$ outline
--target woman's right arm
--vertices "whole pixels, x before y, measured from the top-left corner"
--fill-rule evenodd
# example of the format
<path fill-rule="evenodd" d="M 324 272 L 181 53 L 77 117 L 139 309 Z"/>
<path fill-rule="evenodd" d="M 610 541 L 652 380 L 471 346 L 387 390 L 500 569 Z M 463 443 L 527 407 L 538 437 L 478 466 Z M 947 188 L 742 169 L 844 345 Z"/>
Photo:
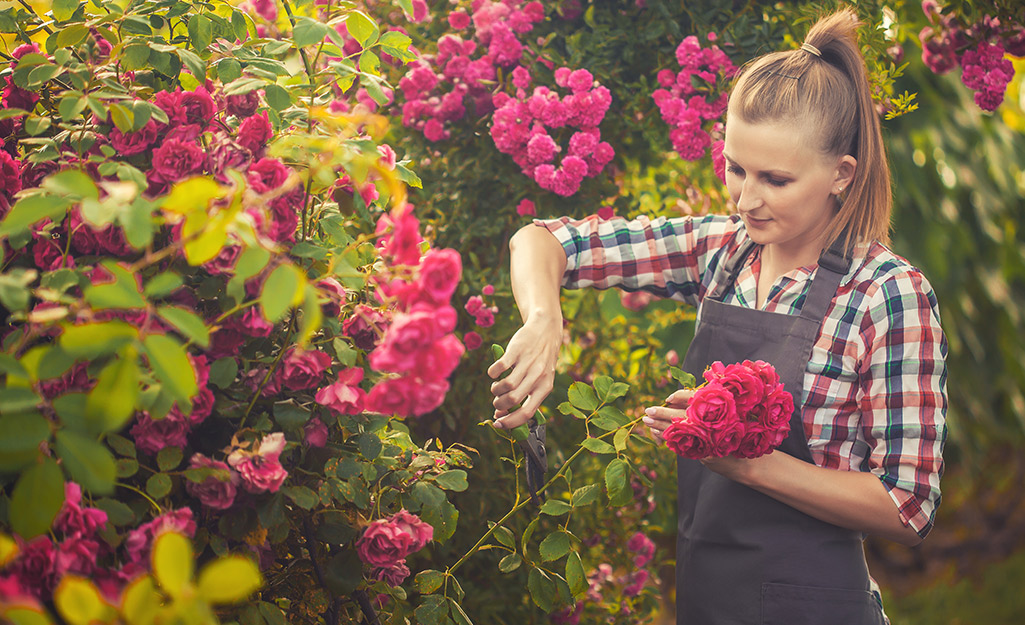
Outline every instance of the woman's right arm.
<path fill-rule="evenodd" d="M 521 313 L 523 325 L 513 336 L 503 356 L 488 369 L 488 375 L 495 380 L 508 371 L 508 376 L 492 384 L 495 426 L 500 428 L 511 429 L 529 420 L 553 387 L 556 363 L 562 341 L 562 315 L 560 299 L 561 282 L 567 265 L 566 253 L 557 238 L 544 227 L 531 224 L 519 230 L 510 240 L 511 262 L 511 279 L 514 298 Z"/>

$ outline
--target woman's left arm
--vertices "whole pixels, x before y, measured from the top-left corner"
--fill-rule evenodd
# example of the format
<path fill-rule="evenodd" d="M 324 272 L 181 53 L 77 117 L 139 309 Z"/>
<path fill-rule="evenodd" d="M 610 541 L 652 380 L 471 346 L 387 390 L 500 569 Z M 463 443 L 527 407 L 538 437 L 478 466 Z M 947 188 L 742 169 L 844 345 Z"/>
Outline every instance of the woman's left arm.
<path fill-rule="evenodd" d="M 770 496 L 817 519 L 839 526 L 876 535 L 909 546 L 918 545 L 922 539 L 914 528 L 903 523 L 891 497 L 878 477 L 871 473 L 855 471 L 843 471 L 820 467 L 777 451 L 755 459 L 744 459 L 732 457 L 706 459 L 701 462 L 709 469 Z"/>

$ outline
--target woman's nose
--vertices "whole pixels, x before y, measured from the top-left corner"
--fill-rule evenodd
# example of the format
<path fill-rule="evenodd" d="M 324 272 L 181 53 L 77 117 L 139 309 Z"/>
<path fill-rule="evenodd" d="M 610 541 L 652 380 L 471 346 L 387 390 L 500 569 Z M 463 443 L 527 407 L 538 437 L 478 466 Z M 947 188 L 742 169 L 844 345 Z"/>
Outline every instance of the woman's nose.
<path fill-rule="evenodd" d="M 750 211 L 758 207 L 761 203 L 761 199 L 757 189 L 757 185 L 752 183 L 750 180 L 745 180 L 741 188 L 740 193 L 736 201 L 737 210 L 742 213 Z"/>

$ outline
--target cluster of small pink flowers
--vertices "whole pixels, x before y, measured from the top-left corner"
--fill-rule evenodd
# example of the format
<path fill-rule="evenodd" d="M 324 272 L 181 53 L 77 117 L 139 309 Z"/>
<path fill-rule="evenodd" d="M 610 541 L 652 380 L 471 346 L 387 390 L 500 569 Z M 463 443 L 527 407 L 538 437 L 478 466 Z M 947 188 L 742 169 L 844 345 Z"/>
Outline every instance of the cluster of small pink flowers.
<path fill-rule="evenodd" d="M 1004 25 L 999 20 L 988 15 L 965 29 L 953 13 L 943 14 L 941 5 L 935 0 L 924 0 L 921 7 L 931 23 L 919 32 L 923 62 L 936 74 L 945 74 L 960 65 L 963 71 L 962 82 L 975 92 L 974 100 L 981 109 L 992 112 L 1002 103 L 1007 86 L 1014 77 L 1014 66 L 1004 55 L 1025 56 L 1025 25 Z"/>
<path fill-rule="evenodd" d="M 475 295 L 468 298 L 467 302 L 465 303 L 464 308 L 468 313 L 474 317 L 475 323 L 478 327 L 490 327 L 494 325 L 495 321 L 495 315 L 498 311 L 497 305 L 488 306 L 481 295 Z"/>
<path fill-rule="evenodd" d="M 450 301 L 462 274 L 461 256 L 454 249 L 433 249 L 421 256 L 422 236 L 411 204 L 383 215 L 377 224 L 378 246 L 386 266 L 374 279 L 379 300 L 395 311 L 382 336 L 369 356 L 370 367 L 376 371 L 398 374 L 381 380 L 366 394 L 365 408 L 373 412 L 406 416 L 420 416 L 438 408 L 449 389 L 448 379 L 465 351 L 465 347 L 453 333 L 458 316 Z"/>
<path fill-rule="evenodd" d="M 267 435 L 263 437 L 256 451 L 251 451 L 242 447 L 238 447 L 227 457 L 227 463 L 238 473 L 242 487 L 250 493 L 277 492 L 289 474 L 281 464 L 280 457 L 286 443 L 283 433 L 278 432 Z"/>
<path fill-rule="evenodd" d="M 745 361 L 737 364 L 724 365 L 720 362 L 713 363 L 704 373 L 706 383 L 697 389 L 688 404 L 685 417 L 674 419 L 662 435 L 667 445 L 679 456 L 694 459 L 732 455 L 743 458 L 755 458 L 770 452 L 784 440 L 789 430 L 794 404 L 792 395 L 784 389 L 772 365 L 761 361 Z"/>
<path fill-rule="evenodd" d="M 575 194 L 583 179 L 598 175 L 616 154 L 611 145 L 602 140 L 599 127 L 611 103 L 611 94 L 607 88 L 595 82 L 589 71 L 582 69 L 573 71 L 564 67 L 555 70 L 556 85 L 569 91 L 563 96 L 546 86 L 538 86 L 528 95 L 523 87 L 517 89 L 515 97 L 503 92 L 495 94 L 493 101 L 496 108 L 490 133 L 497 148 L 512 157 L 523 173 L 543 188 L 562 196 Z M 562 132 L 569 138 L 566 147 L 560 145 L 550 132 Z"/>
<path fill-rule="evenodd" d="M 704 155 L 712 140 L 707 129 L 707 122 L 718 119 L 725 113 L 728 95 L 724 88 L 726 81 L 736 73 L 737 69 L 727 55 L 716 45 L 702 48 L 696 36 L 691 35 L 685 38 L 676 49 L 676 58 L 681 68 L 678 73 L 665 68 L 656 75 L 660 87 L 653 92 L 652 96 L 664 121 L 670 126 L 670 139 L 674 148 L 683 159 L 696 160 Z M 709 33 L 709 41 L 715 41 L 714 33 Z"/>
<path fill-rule="evenodd" d="M 532 217 L 537 215 L 537 211 L 534 202 L 524 197 L 516 206 L 516 211 L 519 216 L 530 216 Z"/>
<path fill-rule="evenodd" d="M 372 568 L 371 577 L 394 586 L 400 585 L 410 573 L 406 560 L 408 556 L 419 551 L 433 539 L 434 528 L 404 509 L 384 519 L 379 519 L 369 524 L 356 543 L 357 552 L 361 560 Z"/>
<path fill-rule="evenodd" d="M 519 63 L 524 51 L 519 37 L 530 31 L 545 16 L 541 2 L 533 1 L 525 4 L 520 0 L 506 0 L 502 2 L 476 0 L 471 6 L 472 16 L 461 10 L 451 12 L 448 22 L 455 31 L 464 31 L 472 23 L 474 31 L 465 37 L 452 33 L 442 36 L 438 42 L 438 52 L 434 55 L 425 55 L 409 64 L 407 74 L 398 82 L 404 101 L 402 108 L 404 126 L 418 129 L 429 141 L 441 141 L 450 138 L 449 124 L 466 116 L 466 101 L 471 102 L 477 117 L 485 116 L 493 110 L 489 85 L 496 81 L 496 68 L 508 68 Z"/>

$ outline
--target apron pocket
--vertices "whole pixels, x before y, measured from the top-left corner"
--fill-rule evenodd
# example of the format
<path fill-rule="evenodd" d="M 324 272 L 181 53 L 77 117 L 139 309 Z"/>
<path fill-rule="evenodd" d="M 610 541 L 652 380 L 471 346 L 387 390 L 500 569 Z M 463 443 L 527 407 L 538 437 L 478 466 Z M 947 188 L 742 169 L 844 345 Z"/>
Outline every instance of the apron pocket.
<path fill-rule="evenodd" d="M 872 592 L 865 590 L 837 589 L 773 583 L 763 583 L 761 601 L 761 625 L 884 625 L 881 608 Z"/>

